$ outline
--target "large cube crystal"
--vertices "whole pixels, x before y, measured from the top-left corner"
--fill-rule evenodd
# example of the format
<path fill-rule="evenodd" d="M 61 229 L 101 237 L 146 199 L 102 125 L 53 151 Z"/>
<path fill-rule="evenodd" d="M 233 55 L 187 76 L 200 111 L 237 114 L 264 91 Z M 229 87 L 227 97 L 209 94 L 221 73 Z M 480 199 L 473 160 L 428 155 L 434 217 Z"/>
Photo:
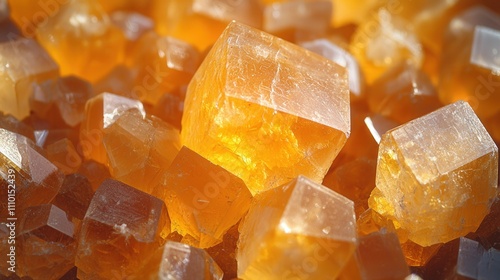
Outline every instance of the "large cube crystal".
<path fill-rule="evenodd" d="M 40 82 L 51 79 L 56 79 L 59 74 L 59 69 L 57 65 L 49 55 L 36 41 L 29 39 L 18 39 L 20 40 L 11 41 L 0 44 L 0 67 L 3 71 L 0 71 L 0 110 L 17 118 L 22 119 L 28 116 L 30 112 L 29 99 L 33 91 L 32 82 Z"/>
<path fill-rule="evenodd" d="M 163 184 L 156 190 L 165 200 L 172 222 L 172 230 L 184 235 L 190 235 L 194 240 L 196 247 L 207 248 L 221 242 L 224 234 L 229 228 L 238 222 L 248 209 L 252 196 L 241 179 L 235 176 L 219 166 L 215 165 L 190 149 L 183 147 L 166 172 Z"/>
<path fill-rule="evenodd" d="M 188 88 L 182 125 L 181 141 L 186 146 L 241 178 L 253 194 L 278 186 L 301 174 L 320 182 L 349 135 L 350 127 L 349 104 L 349 91 L 346 69 L 318 55 L 265 33 L 241 24 L 234 22 L 229 24 L 196 73 Z"/>
<path fill-rule="evenodd" d="M 334 279 L 352 255 L 356 245 L 356 236 L 354 206 L 352 201 L 300 175 L 296 180 L 277 188 L 262 193 L 254 197 L 254 201 L 247 215 L 239 226 L 240 236 L 238 242 L 238 277 L 244 279 Z"/>
<path fill-rule="evenodd" d="M 125 112 L 111 125 L 104 129 L 104 134 L 103 141 L 109 161 L 111 175 L 116 179 L 121 181 L 147 193 L 151 193 L 153 189 L 158 183 L 163 172 L 168 168 L 180 149 L 179 131 L 175 128 L 154 117 L 145 120 L 138 110 L 130 110 Z"/>
<path fill-rule="evenodd" d="M 146 263 L 153 252 L 164 242 L 164 238 L 170 233 L 170 221 L 164 203 L 159 199 L 117 181 L 109 179 L 103 182 L 95 194 L 90 204 L 84 219 L 80 235 L 76 260 L 79 279 L 120 279 L 131 276 Z"/>
<path fill-rule="evenodd" d="M 369 206 L 379 213 L 391 219 L 396 227 L 408 233 L 408 239 L 422 246 L 429 246 L 437 243 L 446 242 L 476 230 L 487 213 L 496 195 L 498 171 L 498 149 L 469 105 L 462 101 L 454 103 L 390 131 L 384 134 L 380 145 L 376 178 L 376 186 L 369 200 Z"/>

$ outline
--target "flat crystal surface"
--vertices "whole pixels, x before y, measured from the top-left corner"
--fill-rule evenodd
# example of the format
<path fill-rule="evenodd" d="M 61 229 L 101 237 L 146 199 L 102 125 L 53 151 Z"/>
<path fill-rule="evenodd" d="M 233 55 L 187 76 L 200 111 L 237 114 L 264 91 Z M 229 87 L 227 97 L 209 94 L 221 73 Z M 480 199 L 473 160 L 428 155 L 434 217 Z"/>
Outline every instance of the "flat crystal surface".
<path fill-rule="evenodd" d="M 475 29 L 471 55 L 470 58 L 470 62 L 478 66 L 483 67 L 492 71 L 498 75 L 500 75 L 500 31 L 493 29 L 481 26 L 477 26 Z"/>
<path fill-rule="evenodd" d="M 275 37 L 233 22 L 226 30 L 227 34 L 227 55 L 231 63 L 226 64 L 227 78 L 225 88 L 226 95 L 294 115 L 340 130 L 348 135 L 350 130 L 348 78 L 345 68 L 322 58 L 318 55 L 311 52 L 305 52 L 297 46 L 283 41 Z M 251 65 L 246 61 L 252 61 Z M 333 95 L 331 89 L 335 89 Z"/>
<path fill-rule="evenodd" d="M 123 113 L 128 110 L 132 108 L 137 108 L 143 117 L 146 115 L 143 104 L 139 101 L 120 96 L 110 93 L 102 93 L 103 103 L 103 128 L 107 128 L 109 126 Z"/>

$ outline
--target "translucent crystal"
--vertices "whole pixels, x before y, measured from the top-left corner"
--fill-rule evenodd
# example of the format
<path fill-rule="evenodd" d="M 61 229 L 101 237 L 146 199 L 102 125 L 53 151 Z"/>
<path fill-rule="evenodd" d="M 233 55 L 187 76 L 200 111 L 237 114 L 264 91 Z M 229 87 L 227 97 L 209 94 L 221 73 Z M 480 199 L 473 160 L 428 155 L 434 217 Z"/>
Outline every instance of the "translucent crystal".
<path fill-rule="evenodd" d="M 164 198 L 172 221 L 172 230 L 184 235 L 192 237 L 196 247 L 205 248 L 211 247 L 221 242 L 224 233 L 241 219 L 248 209 L 252 196 L 242 180 L 227 171 L 221 167 L 213 164 L 203 157 L 187 148 L 183 147 L 166 172 L 163 182 L 156 190 L 160 197 Z"/>
<path fill-rule="evenodd" d="M 4 43 L 0 43 L 0 80 L 1 78 L 0 87 L 0 110 L 6 114 L 10 114 L 18 119 L 22 119 L 28 116 L 30 111 L 29 102 L 29 97 L 33 91 L 32 86 L 32 82 L 40 82 L 57 78 L 59 74 L 59 69 L 57 65 L 45 50 L 36 42 L 30 39 L 18 39 L 20 40 L 11 41 Z"/>
<path fill-rule="evenodd" d="M 351 256 L 355 248 L 356 238 L 355 227 L 355 216 L 352 201 L 302 176 L 285 185 L 262 193 L 254 197 L 254 201 L 247 215 L 240 225 L 240 237 L 238 241 L 238 277 L 245 279 L 279 279 L 295 277 L 302 279 L 328 279 L 335 278 Z"/>
<path fill-rule="evenodd" d="M 69 174 L 74 173 L 78 170 L 82 162 L 82 160 L 72 142 L 66 138 L 58 141 L 47 146 L 46 150 L 47 158 L 65 174 Z"/>
<path fill-rule="evenodd" d="M 498 176 L 498 149 L 469 105 L 464 102 L 456 102 L 432 113 L 389 131 L 383 136 L 380 146 L 375 188 L 369 200 L 369 206 L 379 213 L 393 221 L 398 229 L 406 231 L 410 240 L 422 246 L 429 246 L 437 243 L 446 242 L 475 230 L 487 213 L 496 195 Z"/>
<path fill-rule="evenodd" d="M 255 29 L 234 22 L 229 25 L 196 73 L 188 88 L 182 125 L 181 140 L 186 146 L 241 178 L 253 194 L 275 187 L 300 174 L 305 174 L 319 183 L 348 137 L 350 128 L 348 83 L 345 69 L 322 57 Z"/>
<path fill-rule="evenodd" d="M 76 260 L 79 279 L 109 279 L 131 277 L 148 261 L 148 257 L 162 244 L 164 239 L 170 232 L 170 221 L 164 204 L 161 200 L 122 183 L 111 179 L 103 182 L 95 194 L 90 204 L 84 219 L 80 235 Z"/>
<path fill-rule="evenodd" d="M 110 173 L 114 178 L 132 186 L 147 193 L 151 193 L 154 187 L 158 184 L 162 173 L 168 168 L 180 149 L 179 131 L 175 128 L 154 117 L 150 119 L 145 119 L 139 110 L 128 110 L 116 119 L 114 123 L 105 128 L 103 140 L 109 162 Z"/>
<path fill-rule="evenodd" d="M 66 175 L 60 190 L 54 199 L 53 198 L 52 204 L 63 210 L 70 215 L 82 221 L 83 220 L 92 199 L 94 192 L 88 179 L 84 176 L 80 174 L 76 173 L 74 174 Z"/>

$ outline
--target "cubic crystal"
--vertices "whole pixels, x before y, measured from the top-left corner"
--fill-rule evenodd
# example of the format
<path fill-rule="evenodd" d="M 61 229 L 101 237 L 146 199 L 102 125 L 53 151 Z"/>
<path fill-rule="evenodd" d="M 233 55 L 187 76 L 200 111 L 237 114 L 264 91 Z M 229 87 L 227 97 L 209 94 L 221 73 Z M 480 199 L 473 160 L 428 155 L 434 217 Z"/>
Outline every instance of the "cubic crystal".
<path fill-rule="evenodd" d="M 422 246 L 429 246 L 437 243 L 446 242 L 475 230 L 488 212 L 497 192 L 498 164 L 498 149 L 469 105 L 464 102 L 456 102 L 432 113 L 389 131 L 383 136 L 380 146 L 375 188 L 369 200 L 369 206 L 395 223 L 396 228 L 406 231 L 410 240 Z"/>
<path fill-rule="evenodd" d="M 322 180 L 328 168 L 348 137 L 350 128 L 348 83 L 345 69 L 324 58 L 255 29 L 233 22 L 227 27 L 202 64 L 190 83 L 187 94 L 182 125 L 181 140 L 184 145 L 241 178 L 253 194 L 275 187 L 300 174 L 307 176 L 318 182 Z"/>
<path fill-rule="evenodd" d="M 352 255 L 356 241 L 355 216 L 352 201 L 304 177 L 301 176 L 287 184 L 261 193 L 254 197 L 254 201 L 247 215 L 240 225 L 240 237 L 238 241 L 238 277 L 244 279 L 279 279 L 295 277 L 301 279 L 331 279 L 336 277 Z"/>

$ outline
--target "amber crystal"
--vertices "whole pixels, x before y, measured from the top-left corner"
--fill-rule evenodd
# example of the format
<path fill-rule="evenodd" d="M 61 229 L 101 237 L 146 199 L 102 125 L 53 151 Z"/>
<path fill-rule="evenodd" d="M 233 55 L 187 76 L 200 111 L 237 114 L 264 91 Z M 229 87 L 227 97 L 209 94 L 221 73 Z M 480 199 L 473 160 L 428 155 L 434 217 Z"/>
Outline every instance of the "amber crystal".
<path fill-rule="evenodd" d="M 104 164 L 108 163 L 106 152 L 103 142 L 103 133 L 104 129 L 111 125 L 121 114 L 130 109 L 136 109 L 140 111 L 143 117 L 145 117 L 145 113 L 143 105 L 140 101 L 131 99 L 108 93 L 103 93 L 92 98 L 86 103 L 84 119 L 80 127 L 80 141 L 81 149 L 85 159 L 91 159 L 100 163 Z"/>
<path fill-rule="evenodd" d="M 114 178 L 150 194 L 159 182 L 161 174 L 168 168 L 180 149 L 179 131 L 156 117 L 149 119 L 145 119 L 139 110 L 128 110 L 116 119 L 115 122 L 104 129 L 103 141 L 109 163 L 110 173 Z M 130 149 L 131 146 L 135 148 Z"/>
<path fill-rule="evenodd" d="M 300 174 L 304 174 L 316 181 L 321 181 L 331 163 L 347 139 L 350 129 L 348 84 L 345 69 L 324 58 L 255 29 L 233 22 L 226 29 L 198 70 L 188 88 L 183 119 L 181 137 L 183 144 L 241 178 L 253 194 L 275 187 Z"/>
<path fill-rule="evenodd" d="M 47 146 L 46 150 L 47 158 L 65 174 L 70 174 L 76 172 L 79 168 L 82 162 L 82 160 L 72 142 L 66 138 L 55 142 Z"/>
<path fill-rule="evenodd" d="M 79 240 L 76 261 L 79 279 L 120 279 L 134 275 L 148 260 L 149 256 L 164 242 L 164 238 L 170 233 L 170 221 L 164 203 L 159 199 L 140 191 L 120 182 L 111 179 L 103 182 L 92 199 L 84 219 Z"/>
<path fill-rule="evenodd" d="M 205 248 L 211 247 L 221 242 L 224 234 L 227 230 L 238 222 L 248 209 L 252 196 L 243 181 L 219 166 L 215 165 L 190 149 L 183 147 L 166 172 L 163 182 L 155 191 L 158 196 L 164 198 L 172 221 L 172 230 L 177 232 L 184 236 L 188 234 L 196 247 Z"/>
<path fill-rule="evenodd" d="M 76 250 L 76 242 L 75 225 L 71 220 L 71 216 L 61 209 L 51 204 L 46 204 L 35 206 L 25 209 L 23 215 L 23 219 L 20 221 L 18 241 L 20 245 L 19 260 L 19 271 L 16 273 L 20 276 L 27 276 L 33 279 L 58 279 L 74 266 L 74 262 Z M 43 248 L 43 254 L 39 253 L 40 248 Z"/>
<path fill-rule="evenodd" d="M 247 215 L 240 225 L 240 237 L 238 241 L 238 277 L 244 279 L 278 279 L 295 277 L 301 279 L 328 279 L 335 278 L 354 252 L 356 240 L 355 225 L 355 215 L 352 201 L 304 177 L 300 176 L 288 184 L 263 192 L 254 197 L 254 201 Z"/>
<path fill-rule="evenodd" d="M 406 231 L 410 240 L 422 246 L 428 246 L 457 238 L 477 229 L 481 221 L 488 212 L 497 191 L 498 165 L 498 149 L 469 105 L 464 102 L 457 102 L 392 130 L 384 134 L 380 146 L 376 178 L 376 186 L 368 202 L 371 208 L 392 220 L 397 228 Z"/>
<path fill-rule="evenodd" d="M 83 220 L 93 196 L 94 192 L 88 179 L 84 176 L 75 172 L 74 174 L 66 175 L 61 187 L 58 193 L 52 202 L 56 206 L 63 210 L 70 215 L 80 220 Z"/>
<path fill-rule="evenodd" d="M 36 41 L 29 39 L 18 39 L 18 40 L 0 43 L 0 74 L 0 110 L 7 114 L 10 114 L 19 119 L 22 119 L 28 116 L 30 111 L 29 100 L 31 94 L 33 90 L 32 85 L 33 82 L 41 82 L 52 79 L 56 79 L 59 74 L 59 67 L 49 55 Z"/>
<path fill-rule="evenodd" d="M 61 6 L 60 9 L 54 16 L 50 17 L 38 26 L 36 34 L 39 41 L 47 50 L 60 66 L 62 75 L 77 75 L 91 81 L 95 81 L 100 78 L 110 70 L 115 65 L 122 60 L 123 47 L 125 43 L 125 39 L 123 33 L 117 27 L 112 25 L 108 15 L 104 11 L 100 5 L 96 0 L 82 0 L 78 1 L 72 0 Z"/>
<path fill-rule="evenodd" d="M 50 202 L 60 189 L 63 179 L 62 173 L 43 155 L 43 151 L 34 144 L 31 140 L 20 135 L 0 128 L 0 183 L 2 186 L 0 189 L 2 197 L 8 198 L 8 184 L 15 186 L 17 210 Z M 0 203 L 1 207 L 0 216 L 4 217 L 8 215 L 8 211 L 7 198 Z"/>

